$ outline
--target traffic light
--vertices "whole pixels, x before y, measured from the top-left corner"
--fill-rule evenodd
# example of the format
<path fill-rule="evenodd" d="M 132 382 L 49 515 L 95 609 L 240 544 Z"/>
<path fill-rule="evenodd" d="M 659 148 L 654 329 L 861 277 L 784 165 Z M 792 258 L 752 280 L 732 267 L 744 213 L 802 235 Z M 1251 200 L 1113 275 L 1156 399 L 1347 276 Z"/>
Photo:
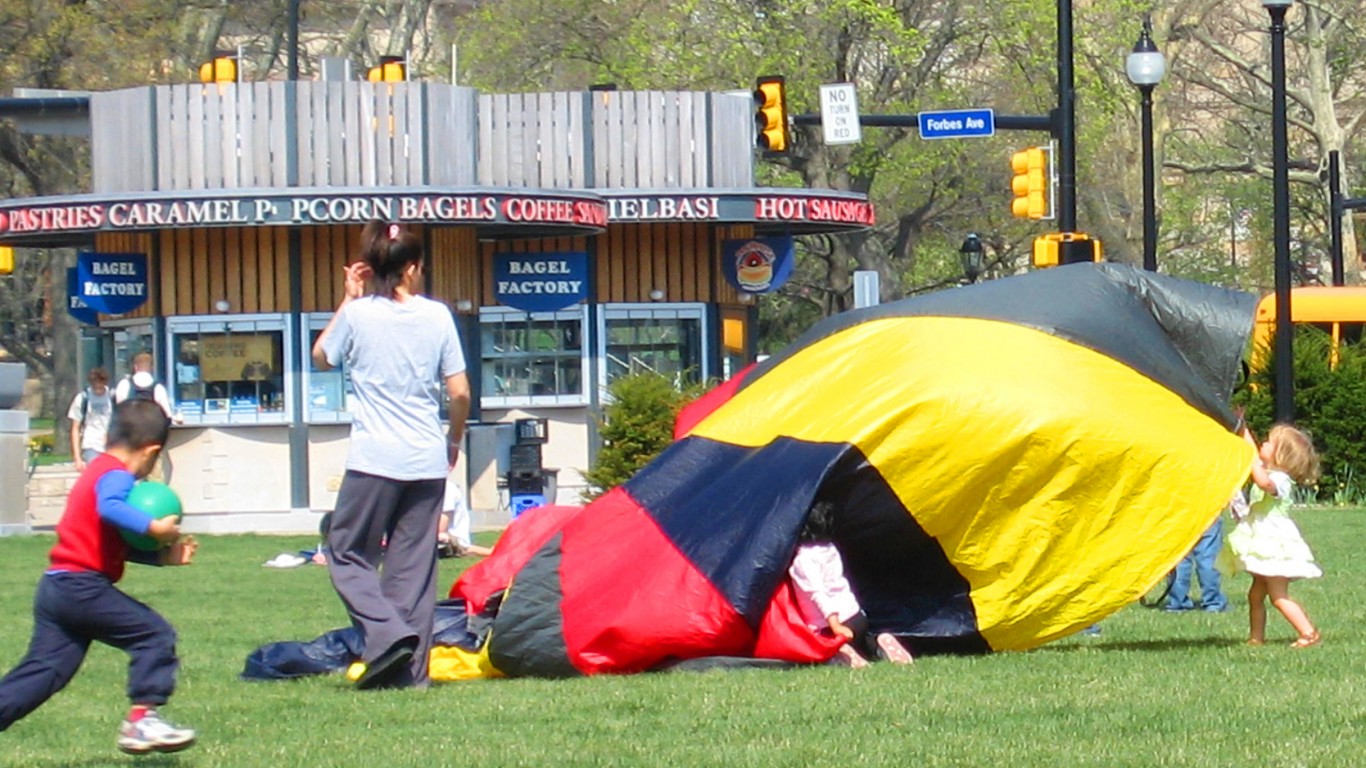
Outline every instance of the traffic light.
<path fill-rule="evenodd" d="M 1033 147 L 1014 153 L 1011 157 L 1011 167 L 1014 174 L 1010 185 L 1014 196 L 1011 209 L 1013 216 L 1037 220 L 1050 217 L 1049 204 L 1051 181 L 1048 165 L 1048 159 L 1045 147 Z"/>
<path fill-rule="evenodd" d="M 1033 266 L 1037 268 L 1055 267 L 1061 264 L 1090 261 L 1095 262 L 1104 262 L 1102 242 L 1083 233 L 1059 233 L 1046 233 L 1035 239 L 1033 245 Z"/>
<path fill-rule="evenodd" d="M 382 56 L 378 65 L 369 69 L 367 75 L 367 81 L 372 82 L 402 82 L 406 80 L 406 61 L 404 56 Z"/>
<path fill-rule="evenodd" d="M 15 264 L 14 251 L 13 247 L 7 246 L 0 246 L 0 275 L 7 275 L 13 272 Z"/>
<path fill-rule="evenodd" d="M 756 88 L 753 95 L 756 106 L 755 119 L 757 130 L 756 145 L 769 153 L 779 154 L 786 153 L 790 142 L 784 78 L 780 76 L 763 76 L 756 79 Z"/>
<path fill-rule="evenodd" d="M 237 82 L 238 76 L 238 64 L 236 55 L 230 52 L 220 52 L 215 53 L 213 59 L 202 64 L 199 69 L 199 78 L 201 82 L 207 84 L 216 83 L 220 84 Z"/>

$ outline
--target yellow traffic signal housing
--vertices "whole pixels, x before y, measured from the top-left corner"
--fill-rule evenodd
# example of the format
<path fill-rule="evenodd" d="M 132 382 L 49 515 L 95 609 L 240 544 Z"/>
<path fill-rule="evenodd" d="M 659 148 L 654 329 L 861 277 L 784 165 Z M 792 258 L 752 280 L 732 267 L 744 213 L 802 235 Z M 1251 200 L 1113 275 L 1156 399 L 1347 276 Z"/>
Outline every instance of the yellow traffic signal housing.
<path fill-rule="evenodd" d="M 1048 233 L 1035 239 L 1033 244 L 1032 265 L 1037 268 L 1054 267 L 1064 263 L 1064 249 L 1073 249 L 1082 248 L 1084 253 L 1089 248 L 1090 261 L 1103 262 L 1103 247 L 1100 240 L 1091 238 L 1088 234 L 1067 232 L 1068 233 Z"/>
<path fill-rule="evenodd" d="M 1057 267 L 1060 262 L 1060 244 L 1057 233 L 1050 233 L 1036 238 L 1033 243 L 1033 266 L 1038 268 Z"/>
<path fill-rule="evenodd" d="M 1011 208 L 1013 216 L 1038 220 L 1049 216 L 1049 202 L 1051 181 L 1045 149 L 1041 147 L 1033 147 L 1014 153 L 1011 158 L 1011 167 L 1014 174 L 1011 181 L 1011 187 L 1014 197 Z"/>
<path fill-rule="evenodd" d="M 402 82 L 406 80 L 406 61 L 404 57 L 398 56 L 382 56 L 378 65 L 369 69 L 367 75 L 367 81 L 372 82 Z"/>
<path fill-rule="evenodd" d="M 14 249 L 9 246 L 0 246 L 0 275 L 6 275 L 10 274 L 14 271 L 15 263 Z"/>
<path fill-rule="evenodd" d="M 756 143 L 758 147 L 768 152 L 776 154 L 786 153 L 790 143 L 790 136 L 785 95 L 785 82 L 783 76 L 763 76 L 756 79 L 756 88 L 753 95 L 756 106 L 755 119 L 757 131 Z"/>
<path fill-rule="evenodd" d="M 219 84 L 236 82 L 238 78 L 238 65 L 236 56 L 230 53 L 220 52 L 215 54 L 213 59 L 201 65 L 199 69 L 199 78 L 201 82 L 206 84 L 215 83 Z"/>

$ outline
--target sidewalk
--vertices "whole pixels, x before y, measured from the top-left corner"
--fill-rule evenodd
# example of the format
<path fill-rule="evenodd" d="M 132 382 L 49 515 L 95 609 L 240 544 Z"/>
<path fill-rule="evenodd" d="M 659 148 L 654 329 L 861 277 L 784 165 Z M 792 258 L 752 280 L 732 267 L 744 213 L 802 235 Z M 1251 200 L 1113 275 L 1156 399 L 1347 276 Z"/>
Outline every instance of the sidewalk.
<path fill-rule="evenodd" d="M 78 476 L 73 463 L 38 466 L 33 475 L 28 479 L 27 490 L 27 515 L 29 524 L 35 529 L 50 529 L 55 526 L 64 509 L 66 498 Z"/>
<path fill-rule="evenodd" d="M 37 467 L 27 486 L 27 517 L 29 525 L 35 530 L 51 530 L 57 523 L 64 509 L 66 498 L 78 475 L 72 462 Z M 506 522 L 495 522 L 508 513 L 494 510 L 481 511 L 476 509 L 472 514 L 472 528 L 473 532 L 500 531 L 506 527 Z"/>

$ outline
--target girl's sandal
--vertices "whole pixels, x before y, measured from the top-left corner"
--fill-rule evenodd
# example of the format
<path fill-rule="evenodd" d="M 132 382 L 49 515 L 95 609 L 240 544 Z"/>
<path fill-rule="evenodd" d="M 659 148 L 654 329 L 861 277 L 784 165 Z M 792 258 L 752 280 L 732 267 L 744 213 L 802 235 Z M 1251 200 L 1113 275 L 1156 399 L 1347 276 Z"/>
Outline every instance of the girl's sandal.
<path fill-rule="evenodd" d="M 1246 645 L 1254 647 L 1259 647 L 1264 645 L 1266 641 L 1259 639 L 1251 638 L 1246 641 Z"/>
<path fill-rule="evenodd" d="M 1302 635 L 1289 646 L 1296 649 L 1301 649 L 1311 647 L 1320 643 L 1322 638 L 1318 631 L 1314 631 L 1307 635 Z"/>

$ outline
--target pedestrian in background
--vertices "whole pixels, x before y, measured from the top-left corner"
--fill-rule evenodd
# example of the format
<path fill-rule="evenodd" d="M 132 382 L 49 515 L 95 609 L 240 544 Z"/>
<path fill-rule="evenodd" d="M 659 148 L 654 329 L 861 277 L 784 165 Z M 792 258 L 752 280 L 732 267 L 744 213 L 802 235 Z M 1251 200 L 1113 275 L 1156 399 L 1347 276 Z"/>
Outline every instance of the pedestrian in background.
<path fill-rule="evenodd" d="M 66 414 L 71 422 L 70 439 L 73 459 L 77 472 L 83 471 L 87 463 L 105 450 L 113 405 L 112 393 L 108 385 L 109 378 L 106 369 L 95 367 L 88 372 L 88 385 L 74 396 Z"/>

